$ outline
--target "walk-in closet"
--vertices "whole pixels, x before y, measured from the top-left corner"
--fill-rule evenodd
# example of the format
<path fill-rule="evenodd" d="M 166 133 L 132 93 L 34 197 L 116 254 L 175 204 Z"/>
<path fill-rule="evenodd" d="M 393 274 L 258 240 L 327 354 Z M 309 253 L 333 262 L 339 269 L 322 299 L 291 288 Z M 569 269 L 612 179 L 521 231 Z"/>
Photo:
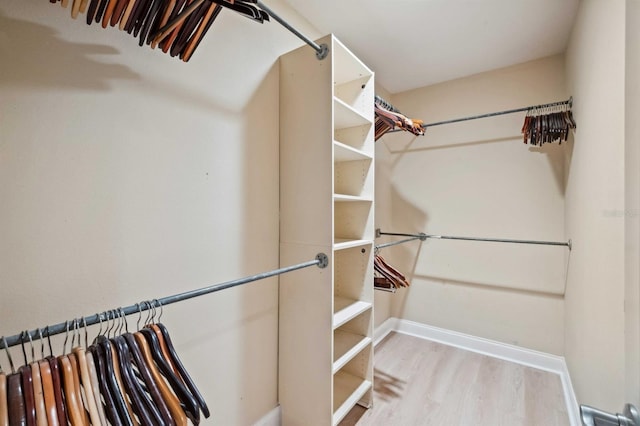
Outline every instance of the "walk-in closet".
<path fill-rule="evenodd" d="M 640 425 L 640 121 L 640 0 L 358 2 L 289 0 L 2 0 L 0 10 L 0 426 L 112 425 L 351 426 Z"/>

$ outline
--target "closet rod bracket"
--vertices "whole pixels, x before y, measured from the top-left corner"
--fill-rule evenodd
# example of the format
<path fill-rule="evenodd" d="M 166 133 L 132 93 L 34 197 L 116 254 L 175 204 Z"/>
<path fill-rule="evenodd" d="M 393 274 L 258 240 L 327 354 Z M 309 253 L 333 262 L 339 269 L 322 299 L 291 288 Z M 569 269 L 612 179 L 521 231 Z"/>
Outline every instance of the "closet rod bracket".
<path fill-rule="evenodd" d="M 318 262 L 318 267 L 322 269 L 326 268 L 328 266 L 329 262 L 328 256 L 324 253 L 319 253 L 316 255 L 316 259 Z"/>
<path fill-rule="evenodd" d="M 316 56 L 318 60 L 322 60 L 326 58 L 328 56 L 329 52 L 329 48 L 327 44 L 322 43 L 322 44 L 319 45 L 320 49 L 321 50 L 316 51 Z"/>

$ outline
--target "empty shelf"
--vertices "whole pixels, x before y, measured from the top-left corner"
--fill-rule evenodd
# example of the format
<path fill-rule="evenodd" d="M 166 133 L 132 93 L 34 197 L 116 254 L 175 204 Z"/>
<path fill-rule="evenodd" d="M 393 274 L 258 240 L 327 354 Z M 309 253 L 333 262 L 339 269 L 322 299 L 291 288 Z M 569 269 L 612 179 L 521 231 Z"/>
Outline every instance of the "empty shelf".
<path fill-rule="evenodd" d="M 368 302 L 336 296 L 334 299 L 334 310 L 333 325 L 334 329 L 339 327 L 354 317 L 371 308 L 372 304 Z"/>
<path fill-rule="evenodd" d="M 334 358 L 333 371 L 334 373 L 339 370 L 348 362 L 371 343 L 372 339 L 369 337 L 355 334 L 340 330 L 336 330 L 334 334 Z"/>
<path fill-rule="evenodd" d="M 363 160 L 371 159 L 373 157 L 367 154 L 344 143 L 336 141 L 334 141 L 334 161 L 341 162 Z"/>
<path fill-rule="evenodd" d="M 338 98 L 334 97 L 334 128 L 337 129 L 354 127 L 366 124 L 370 124 L 373 122 L 362 114 Z"/>
<path fill-rule="evenodd" d="M 350 239 L 342 239 L 336 238 L 334 241 L 334 250 L 341 250 L 359 246 L 372 244 L 372 240 Z"/>
<path fill-rule="evenodd" d="M 341 371 L 334 375 L 334 387 L 333 404 L 334 408 L 333 421 L 334 425 L 338 424 L 344 417 L 366 393 L 371 387 L 371 382 L 362 378 L 357 377 L 345 372 Z"/>
<path fill-rule="evenodd" d="M 334 201 L 341 202 L 372 202 L 373 200 L 369 197 L 356 196 L 350 195 L 338 194 L 334 194 Z"/>

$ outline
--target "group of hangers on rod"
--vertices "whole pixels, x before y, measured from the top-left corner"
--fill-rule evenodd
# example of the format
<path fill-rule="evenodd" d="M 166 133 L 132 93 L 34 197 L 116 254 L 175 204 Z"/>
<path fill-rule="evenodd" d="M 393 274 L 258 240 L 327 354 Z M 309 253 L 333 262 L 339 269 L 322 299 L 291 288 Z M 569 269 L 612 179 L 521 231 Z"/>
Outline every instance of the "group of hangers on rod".
<path fill-rule="evenodd" d="M 55 356 L 47 328 L 38 330 L 40 345 L 40 359 L 35 354 L 34 342 L 29 332 L 25 332 L 21 342 L 24 364 L 16 370 L 5 338 L 1 337 L 11 368 L 11 373 L 5 374 L 0 366 L 0 425 L 55 426 L 115 425 L 121 426 L 157 425 L 186 426 L 189 420 L 194 425 L 200 424 L 201 414 L 206 418 L 210 415 L 207 405 L 179 358 L 165 326 L 159 322 L 163 312 L 156 318 L 158 301 L 137 304 L 140 309 L 136 332 L 130 333 L 124 311 L 120 309 L 100 314 L 100 331 L 90 346 L 85 318 L 66 323 L 66 334 L 61 355 Z M 150 311 L 141 328 L 143 304 Z M 45 339 L 42 335 L 47 335 L 49 354 L 45 355 Z M 70 333 L 71 337 L 70 351 L 66 348 Z M 27 343 L 30 347 L 31 357 L 27 359 Z M 103 314 L 107 329 L 102 330 Z M 84 348 L 82 340 L 82 329 L 84 329 Z"/>
<path fill-rule="evenodd" d="M 149 45 L 154 49 L 158 47 L 165 53 L 169 53 L 173 57 L 177 56 L 185 62 L 189 61 L 205 35 L 223 8 L 227 8 L 260 23 L 269 20 L 269 14 L 258 8 L 256 0 L 50 0 L 51 4 L 60 2 L 63 7 L 68 7 L 71 1 L 71 16 L 75 19 L 82 13 L 86 13 L 86 23 L 90 25 L 95 22 L 101 24 L 102 28 L 113 27 L 117 25 L 119 29 L 139 39 L 139 46 Z"/>
<path fill-rule="evenodd" d="M 539 107 L 532 107 L 527 112 L 522 129 L 523 141 L 526 145 L 528 143 L 535 146 L 555 142 L 561 143 L 568 140 L 569 131 L 576 128 L 576 123 L 571 112 L 572 99 L 567 102 L 562 102 L 554 105 Z"/>

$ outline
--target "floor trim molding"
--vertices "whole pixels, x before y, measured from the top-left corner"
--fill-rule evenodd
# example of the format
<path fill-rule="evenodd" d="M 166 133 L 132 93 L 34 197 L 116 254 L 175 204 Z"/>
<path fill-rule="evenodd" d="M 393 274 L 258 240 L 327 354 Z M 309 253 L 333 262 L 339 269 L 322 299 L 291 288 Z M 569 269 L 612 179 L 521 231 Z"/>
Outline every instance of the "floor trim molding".
<path fill-rule="evenodd" d="M 395 318 L 390 318 L 375 328 L 374 337 L 374 345 L 378 344 L 392 331 L 433 341 L 501 359 L 554 373 L 560 375 L 569 417 L 572 426 L 581 426 L 579 408 L 566 363 L 565 358 L 558 356 L 525 348 L 440 328 L 407 320 Z"/>

